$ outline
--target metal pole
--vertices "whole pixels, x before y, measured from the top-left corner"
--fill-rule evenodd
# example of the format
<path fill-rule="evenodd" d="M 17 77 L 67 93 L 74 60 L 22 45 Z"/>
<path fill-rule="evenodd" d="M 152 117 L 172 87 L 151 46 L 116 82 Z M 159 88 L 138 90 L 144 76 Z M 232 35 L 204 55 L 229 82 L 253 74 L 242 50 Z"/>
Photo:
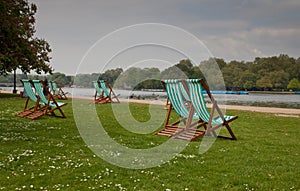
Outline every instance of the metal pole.
<path fill-rule="evenodd" d="M 16 86 L 16 68 L 14 71 L 14 85 L 13 94 L 16 94 L 17 93 Z"/>

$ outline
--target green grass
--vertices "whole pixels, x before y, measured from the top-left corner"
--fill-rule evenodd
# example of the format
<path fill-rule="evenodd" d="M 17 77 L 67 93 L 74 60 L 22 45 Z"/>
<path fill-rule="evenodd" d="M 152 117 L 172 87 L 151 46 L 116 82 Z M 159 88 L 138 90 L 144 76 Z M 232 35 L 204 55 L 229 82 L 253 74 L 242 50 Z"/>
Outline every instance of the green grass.
<path fill-rule="evenodd" d="M 227 111 L 227 114 L 236 115 L 240 118 L 231 124 L 233 129 L 239 141 L 234 141 L 218 139 L 206 153 L 199 155 L 199 147 L 201 139 L 188 145 L 186 149 L 172 160 L 157 167 L 139 170 L 120 168 L 109 163 L 96 156 L 85 144 L 78 132 L 73 116 L 71 99 L 67 101 L 68 105 L 63 109 L 67 117 L 66 119 L 44 116 L 36 120 L 32 120 L 16 117 L 15 114 L 22 110 L 25 100 L 18 97 L 0 96 L 0 175 L 0 190 L 148 190 L 255 190 L 300 190 L 300 144 L 299 140 L 300 134 L 300 118 L 279 117 L 272 114 L 268 114 L 240 111 Z M 168 138 L 151 134 L 137 135 L 122 128 L 114 118 L 110 104 L 96 106 L 98 114 L 108 134 L 121 144 L 133 148 L 148 148 L 165 142 Z M 147 105 L 139 104 L 130 104 L 130 110 L 134 118 L 141 122 L 150 119 Z M 158 106 L 157 110 L 161 110 L 163 106 Z M 175 120 L 176 114 L 171 117 Z"/>
<path fill-rule="evenodd" d="M 16 97 L 20 97 L 20 94 L 16 94 L 6 93 L 0 93 L 0 98 L 7 98 Z"/>

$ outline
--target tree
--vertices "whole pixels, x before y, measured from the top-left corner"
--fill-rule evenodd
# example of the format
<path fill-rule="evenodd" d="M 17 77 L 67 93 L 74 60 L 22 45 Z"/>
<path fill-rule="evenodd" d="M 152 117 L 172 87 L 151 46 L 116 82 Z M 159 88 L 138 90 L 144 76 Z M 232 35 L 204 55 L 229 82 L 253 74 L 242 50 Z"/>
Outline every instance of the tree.
<path fill-rule="evenodd" d="M 228 89 L 242 89 L 245 82 L 246 81 L 242 78 L 246 77 L 247 74 L 244 73 L 247 71 L 248 67 L 244 62 L 232 61 L 222 68 L 222 74 L 223 72 L 225 82 Z"/>
<path fill-rule="evenodd" d="M 68 83 L 67 79 L 65 74 L 57 72 L 54 73 L 49 77 L 51 81 L 56 81 L 61 87 L 62 85 L 62 87 L 67 85 Z"/>
<path fill-rule="evenodd" d="M 113 85 L 116 79 L 120 76 L 123 71 L 123 69 L 121 68 L 118 68 L 114 69 L 106 70 L 104 73 L 100 74 L 98 78 L 102 80 L 106 80 L 107 81 L 112 85 Z"/>
<path fill-rule="evenodd" d="M 246 71 L 242 73 L 241 78 L 239 80 L 243 85 L 242 87 L 247 90 L 250 90 L 254 88 L 255 86 L 256 79 L 256 75 L 253 73 L 252 73 L 248 70 L 246 70 Z"/>
<path fill-rule="evenodd" d="M 218 58 L 214 58 L 215 61 L 218 65 L 220 69 L 224 68 L 226 65 L 226 61 L 225 63 L 224 59 Z"/>
<path fill-rule="evenodd" d="M 186 73 L 176 66 L 172 66 L 172 67 L 167 68 L 161 72 L 161 79 L 184 79 L 189 77 L 186 74 Z"/>
<path fill-rule="evenodd" d="M 145 68 L 143 69 L 135 67 L 131 67 L 120 75 L 115 82 L 114 86 L 118 88 L 129 89 L 139 89 L 148 88 L 152 89 L 157 88 L 157 84 L 159 86 L 158 80 L 156 79 L 160 79 L 160 73 L 159 69 L 155 68 Z"/>
<path fill-rule="evenodd" d="M 181 71 L 185 73 L 185 75 L 189 77 L 192 73 L 192 70 L 191 70 L 193 66 L 193 65 L 189 59 L 185 59 L 187 60 L 182 60 L 177 64 L 174 66 L 176 67 L 181 70 Z"/>
<path fill-rule="evenodd" d="M 50 60 L 49 54 L 51 51 L 49 44 L 45 40 L 34 37 L 35 30 L 34 23 L 35 25 L 35 20 L 34 16 L 37 10 L 36 4 L 29 4 L 27 0 L 0 0 L 0 69 L 0 75 L 5 75 L 19 68 L 25 73 L 29 73 L 33 70 L 39 74 L 42 72 L 47 73 L 51 73 L 53 69 L 49 64 Z"/>
<path fill-rule="evenodd" d="M 288 83 L 287 89 L 295 90 L 299 90 L 300 89 L 300 85 L 299 81 L 295 78 L 294 77 L 291 81 L 290 79 L 289 85 Z"/>
<path fill-rule="evenodd" d="M 244 89 L 247 90 L 253 89 L 255 85 L 252 81 L 246 81 L 243 86 Z"/>
<path fill-rule="evenodd" d="M 272 72 L 269 74 L 272 84 L 273 88 L 281 89 L 285 89 L 287 87 L 289 80 L 289 75 L 288 73 L 283 71 L 284 70 L 279 70 L 277 71 Z"/>
<path fill-rule="evenodd" d="M 256 81 L 256 85 L 257 87 L 265 90 L 270 89 L 273 87 L 272 84 L 272 82 L 270 78 L 265 76 L 266 77 L 263 77 Z"/>
<path fill-rule="evenodd" d="M 209 58 L 208 60 L 202 61 L 200 63 L 199 68 L 203 76 L 210 87 L 210 89 L 217 90 L 221 90 L 225 89 L 225 87 L 223 75 L 221 70 L 220 69 L 219 65 L 222 65 L 222 61 L 220 59 L 218 64 L 215 59 L 216 58 Z"/>

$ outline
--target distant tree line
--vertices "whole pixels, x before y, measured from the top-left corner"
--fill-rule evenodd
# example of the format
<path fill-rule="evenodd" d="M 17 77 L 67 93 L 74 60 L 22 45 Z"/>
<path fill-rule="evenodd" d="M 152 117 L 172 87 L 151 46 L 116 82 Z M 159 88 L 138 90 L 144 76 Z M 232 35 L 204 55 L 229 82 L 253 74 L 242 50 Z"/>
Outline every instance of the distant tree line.
<path fill-rule="evenodd" d="M 280 54 L 282 55 L 277 56 L 261 58 L 257 57 L 253 62 L 244 62 L 232 61 L 226 64 L 223 60 L 217 59 L 218 64 L 220 67 L 223 74 L 226 86 L 228 89 L 247 90 L 288 90 L 286 89 L 299 90 L 300 88 L 300 58 L 296 59 L 288 56 L 289 55 Z"/>
<path fill-rule="evenodd" d="M 21 79 L 41 80 L 45 80 L 45 79 L 58 82 L 60 86 L 70 86 L 72 85 L 74 80 L 74 76 L 66 76 L 66 75 L 62 73 L 57 72 L 50 75 L 43 75 L 25 74 L 17 74 L 16 77 L 16 82 L 19 83 Z M 13 74 L 10 74 L 6 75 L 0 75 L 0 83 L 8 83 L 12 84 L 14 80 L 14 78 Z"/>
<path fill-rule="evenodd" d="M 296 59 L 284 54 L 278 55 L 280 56 L 266 57 L 262 58 L 258 57 L 252 62 L 236 61 L 225 62 L 224 59 L 216 58 L 210 58 L 209 60 L 203 61 L 197 66 L 193 65 L 190 60 L 182 60 L 177 64 L 160 72 L 157 68 L 147 68 L 143 69 L 139 68 L 131 68 L 122 73 L 115 84 L 117 88 L 153 89 L 157 89 L 161 88 L 160 79 L 197 78 L 204 78 L 202 71 L 206 71 L 206 75 L 211 75 L 212 80 L 218 81 L 224 79 L 224 82 L 227 90 L 246 90 L 250 91 L 255 90 L 273 90 L 277 91 L 288 90 L 300 90 L 300 58 Z M 220 69 L 222 75 L 215 75 L 215 72 Z M 219 78 L 223 75 L 223 79 L 214 79 L 212 78 Z M 220 87 L 212 87 L 212 89 L 217 89 Z"/>
<path fill-rule="evenodd" d="M 262 58 L 258 57 L 252 62 L 238 61 L 233 61 L 227 62 L 219 58 L 210 58 L 209 60 L 203 61 L 197 66 L 192 64 L 190 60 L 182 60 L 177 64 L 162 71 L 157 68 L 140 68 L 132 67 L 125 71 L 121 68 L 112 69 L 108 70 L 103 73 L 81 74 L 76 75 L 76 79 L 74 76 L 66 76 L 65 74 L 57 72 L 47 76 L 18 74 L 17 79 L 27 78 L 32 79 L 45 79 L 57 81 L 62 86 L 71 86 L 75 84 L 80 87 L 92 87 L 92 82 L 101 79 L 106 80 L 116 88 L 125 89 L 161 89 L 162 87 L 160 80 L 165 79 L 194 78 L 204 78 L 203 71 L 212 76 L 213 80 L 224 80 L 227 90 L 277 90 L 300 90 L 300 58 L 296 59 L 284 54 L 279 55 L 280 56 L 266 57 Z M 12 75 L 7 76 L 0 76 L 0 83 L 10 83 L 14 81 Z M 214 78 L 220 78 L 220 75 L 215 75 L 214 72 L 219 70 L 221 73 L 222 79 L 213 79 Z M 217 89 L 220 87 L 211 87 L 211 89 Z"/>

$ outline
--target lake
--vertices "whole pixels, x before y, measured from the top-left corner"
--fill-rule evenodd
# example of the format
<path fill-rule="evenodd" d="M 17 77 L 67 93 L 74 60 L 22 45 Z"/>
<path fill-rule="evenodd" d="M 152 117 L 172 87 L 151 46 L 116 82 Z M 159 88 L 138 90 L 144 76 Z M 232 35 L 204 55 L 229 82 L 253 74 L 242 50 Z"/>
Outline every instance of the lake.
<path fill-rule="evenodd" d="M 300 109 L 300 95 L 294 94 L 280 94 L 266 93 L 262 93 L 254 92 L 256 93 L 249 92 L 249 95 L 242 95 L 220 94 L 215 94 L 214 96 L 217 101 L 222 104 L 235 105 L 244 105 L 259 106 L 274 107 L 295 108 Z M 115 93 L 122 98 L 127 98 L 130 96 L 137 99 L 166 99 L 166 92 L 150 91 L 136 91 L 122 90 L 114 89 Z M 72 95 L 76 96 L 80 96 L 89 98 L 93 98 L 95 91 L 93 88 L 63 88 L 64 92 L 68 92 Z M 5 90 L 11 91 L 14 89 L 11 87 L 0 87 L 0 89 Z M 20 92 L 24 89 L 19 87 L 17 88 Z M 207 96 L 204 97 L 208 100 Z"/>
<path fill-rule="evenodd" d="M 222 104 L 243 105 L 260 106 L 273 107 L 296 108 L 300 109 L 300 95 L 292 94 L 283 94 L 261 93 L 256 93 L 258 92 L 252 93 L 251 92 L 247 95 L 243 95 L 223 94 L 215 94 L 214 96 L 217 101 Z M 152 92 L 148 91 L 136 91 L 122 90 L 114 89 L 115 93 L 122 98 L 127 98 L 130 96 L 137 99 L 166 99 L 166 92 L 160 92 L 156 91 Z M 65 91 L 70 92 L 74 90 L 73 94 L 76 96 L 94 97 L 95 90 L 91 88 L 64 88 Z M 209 100 L 206 94 L 205 99 Z"/>

